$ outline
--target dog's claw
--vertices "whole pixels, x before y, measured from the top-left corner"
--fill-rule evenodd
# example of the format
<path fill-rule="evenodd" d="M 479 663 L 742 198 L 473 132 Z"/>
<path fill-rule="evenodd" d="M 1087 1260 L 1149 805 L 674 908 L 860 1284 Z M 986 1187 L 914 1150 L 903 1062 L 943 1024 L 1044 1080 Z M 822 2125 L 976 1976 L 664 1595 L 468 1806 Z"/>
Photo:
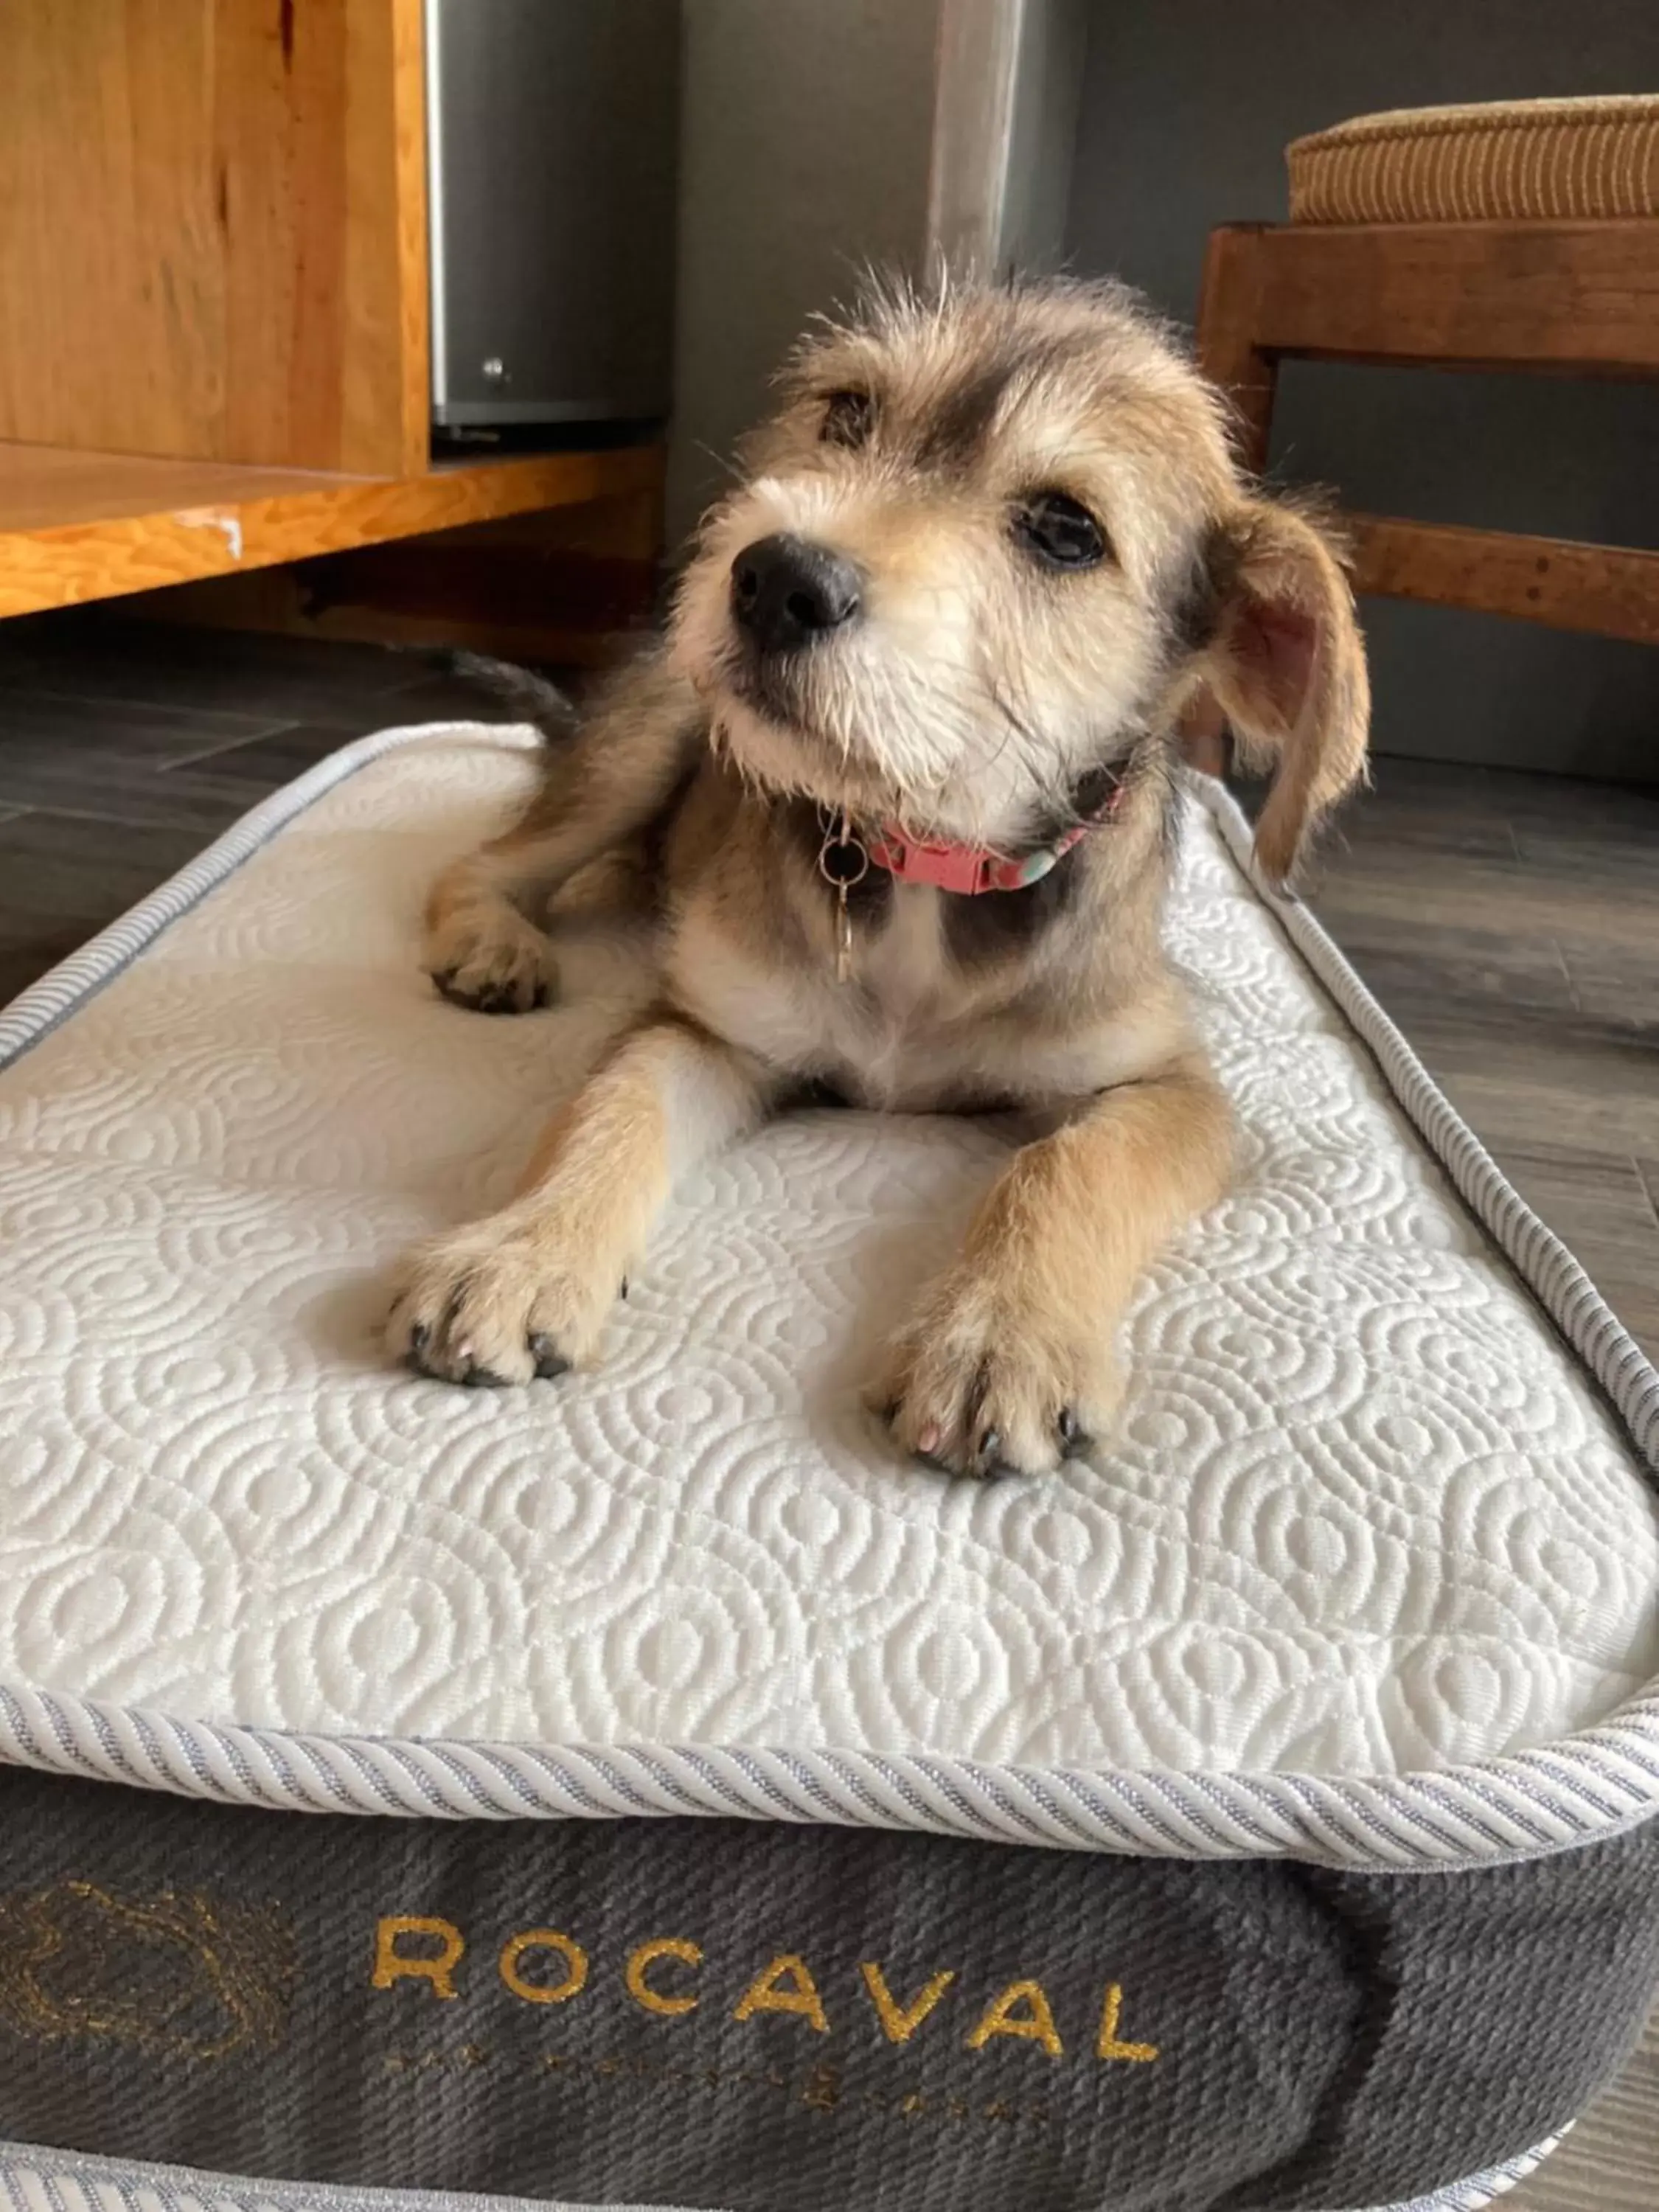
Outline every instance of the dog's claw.
<path fill-rule="evenodd" d="M 1082 1429 L 1073 1408 L 1066 1406 L 1058 1416 L 1057 1429 L 1062 1457 L 1069 1460 L 1082 1456 L 1090 1449 L 1092 1440 Z"/>
<path fill-rule="evenodd" d="M 506 1378 L 481 1364 L 474 1363 L 468 1365 L 459 1379 L 464 1386 L 470 1389 L 501 1389 L 509 1387 Z"/>
<path fill-rule="evenodd" d="M 913 1447 L 913 1455 L 918 1462 L 942 1474 L 953 1474 L 956 1471 L 941 1454 L 942 1431 L 937 1424 L 927 1424 L 919 1431 Z"/>
<path fill-rule="evenodd" d="M 553 1340 L 545 1334 L 538 1333 L 529 1337 L 528 1346 L 535 1363 L 534 1371 L 537 1379 L 553 1380 L 569 1371 L 570 1361 L 560 1353 Z"/>
<path fill-rule="evenodd" d="M 994 1480 L 1013 1471 L 1002 1458 L 1003 1438 L 1000 1431 L 993 1425 L 985 1429 L 978 1438 L 970 1473 L 982 1480 Z"/>
<path fill-rule="evenodd" d="M 552 998 L 546 981 L 537 981 L 526 999 L 522 997 L 515 982 L 489 983 L 475 989 L 462 989 L 457 982 L 458 969 L 432 970 L 431 980 L 440 997 L 464 1010 L 489 1016 L 508 1016 L 545 1008 Z"/>

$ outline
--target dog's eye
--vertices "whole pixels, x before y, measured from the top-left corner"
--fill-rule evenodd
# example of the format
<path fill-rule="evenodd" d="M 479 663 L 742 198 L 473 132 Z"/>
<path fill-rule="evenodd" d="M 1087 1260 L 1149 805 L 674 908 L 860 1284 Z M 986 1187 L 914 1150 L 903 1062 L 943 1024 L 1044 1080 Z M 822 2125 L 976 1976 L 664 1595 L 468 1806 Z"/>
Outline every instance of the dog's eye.
<path fill-rule="evenodd" d="M 1050 491 L 1036 495 L 1023 504 L 1014 516 L 1015 534 L 1034 556 L 1050 567 L 1085 569 L 1100 563 L 1109 551 L 1108 539 L 1100 524 L 1080 503 L 1063 493 Z"/>
<path fill-rule="evenodd" d="M 849 389 L 835 392 L 827 397 L 819 441 L 854 449 L 862 445 L 868 437 L 874 418 L 874 403 L 869 392 Z"/>

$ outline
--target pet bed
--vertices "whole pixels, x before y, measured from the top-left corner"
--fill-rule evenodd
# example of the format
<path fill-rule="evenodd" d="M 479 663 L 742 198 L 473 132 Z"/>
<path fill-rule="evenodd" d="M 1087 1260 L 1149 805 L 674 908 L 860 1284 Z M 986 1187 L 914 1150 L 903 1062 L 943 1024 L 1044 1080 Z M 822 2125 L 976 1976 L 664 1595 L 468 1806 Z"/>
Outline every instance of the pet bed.
<path fill-rule="evenodd" d="M 270 799 L 0 1020 L 0 2172 L 27 2212 L 354 2205 L 368 2190 L 734 2212 L 1308 2212 L 1482 2204 L 1528 2167 L 1620 2059 L 1659 1973 L 1659 1376 L 1485 1156 L 1311 920 L 1252 884 L 1243 821 L 1219 788 L 1193 789 L 1169 925 L 1243 1133 L 1237 1188 L 1147 1278 L 1127 1330 L 1132 1384 L 1120 1435 L 1051 1480 L 973 1486 L 896 1462 L 858 1402 L 875 1346 L 939 1259 L 1016 1132 L 1003 1124 L 812 1112 L 769 1126 L 681 1190 L 614 1318 L 604 1371 L 516 1392 L 464 1392 L 388 1369 L 377 1340 L 389 1266 L 408 1242 L 501 1196 L 555 1089 L 574 1079 L 624 999 L 601 942 L 564 947 L 565 1006 L 490 1022 L 440 1002 L 418 971 L 418 904 L 435 867 L 498 822 L 534 773 L 527 734 L 451 726 L 363 740 Z"/>

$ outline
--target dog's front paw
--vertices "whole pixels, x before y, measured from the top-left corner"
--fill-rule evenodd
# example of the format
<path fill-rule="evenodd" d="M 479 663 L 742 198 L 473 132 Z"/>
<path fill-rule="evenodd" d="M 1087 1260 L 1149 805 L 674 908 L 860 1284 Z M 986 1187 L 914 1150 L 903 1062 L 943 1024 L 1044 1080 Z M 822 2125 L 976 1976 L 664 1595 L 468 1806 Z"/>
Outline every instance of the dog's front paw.
<path fill-rule="evenodd" d="M 620 1286 L 613 1275 L 567 1247 L 555 1232 L 505 1219 L 477 1224 L 434 1240 L 412 1255 L 386 1328 L 392 1352 L 428 1376 L 474 1387 L 522 1384 L 592 1363 L 607 1311 Z"/>
<path fill-rule="evenodd" d="M 522 1013 L 549 1004 L 556 994 L 557 975 L 553 947 L 544 933 L 506 902 L 485 910 L 464 910 L 430 931 L 424 963 L 441 996 L 471 1010 L 491 1014 Z"/>
<path fill-rule="evenodd" d="M 884 1375 L 868 1395 L 903 1450 L 947 1472 L 983 1479 L 1046 1472 L 1080 1453 L 1110 1425 L 1121 1390 L 1109 1328 L 1036 1311 L 1013 1285 L 1006 1290 L 962 1271 L 949 1274 L 937 1285 L 917 1321 L 893 1345 Z"/>

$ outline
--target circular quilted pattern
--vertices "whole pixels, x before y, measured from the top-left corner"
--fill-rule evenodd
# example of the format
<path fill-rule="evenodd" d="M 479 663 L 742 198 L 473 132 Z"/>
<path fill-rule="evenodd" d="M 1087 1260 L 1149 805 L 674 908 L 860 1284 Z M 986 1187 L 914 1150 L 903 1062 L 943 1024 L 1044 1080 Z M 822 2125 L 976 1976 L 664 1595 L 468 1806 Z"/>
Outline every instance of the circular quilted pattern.
<path fill-rule="evenodd" d="M 858 1384 L 1012 1141 L 1006 1127 L 824 1113 L 775 1123 L 681 1192 L 614 1318 L 605 1371 L 518 1393 L 465 1393 L 387 1370 L 376 1342 L 387 1267 L 408 1241 L 501 1196 L 546 1109 L 617 1018 L 595 947 L 566 962 L 575 1004 L 516 1021 L 483 1021 L 436 1000 L 416 965 L 418 902 L 436 866 L 494 823 L 529 773 L 520 755 L 437 741 L 367 766 L 305 813 L 0 1078 L 0 1340 L 9 1413 L 0 1449 L 0 1682 L 224 1723 L 536 1744 L 787 1746 L 1056 1766 L 1380 1773 L 1445 1767 L 1544 1742 L 1605 1715 L 1659 1669 L 1659 1514 L 1608 1413 L 1449 1188 L 1347 1030 L 1194 807 L 1169 927 L 1243 1126 L 1238 1185 L 1146 1279 L 1127 1331 L 1133 1383 L 1120 1435 L 1056 1480 L 974 1488 L 893 1462 L 859 1406 Z"/>

